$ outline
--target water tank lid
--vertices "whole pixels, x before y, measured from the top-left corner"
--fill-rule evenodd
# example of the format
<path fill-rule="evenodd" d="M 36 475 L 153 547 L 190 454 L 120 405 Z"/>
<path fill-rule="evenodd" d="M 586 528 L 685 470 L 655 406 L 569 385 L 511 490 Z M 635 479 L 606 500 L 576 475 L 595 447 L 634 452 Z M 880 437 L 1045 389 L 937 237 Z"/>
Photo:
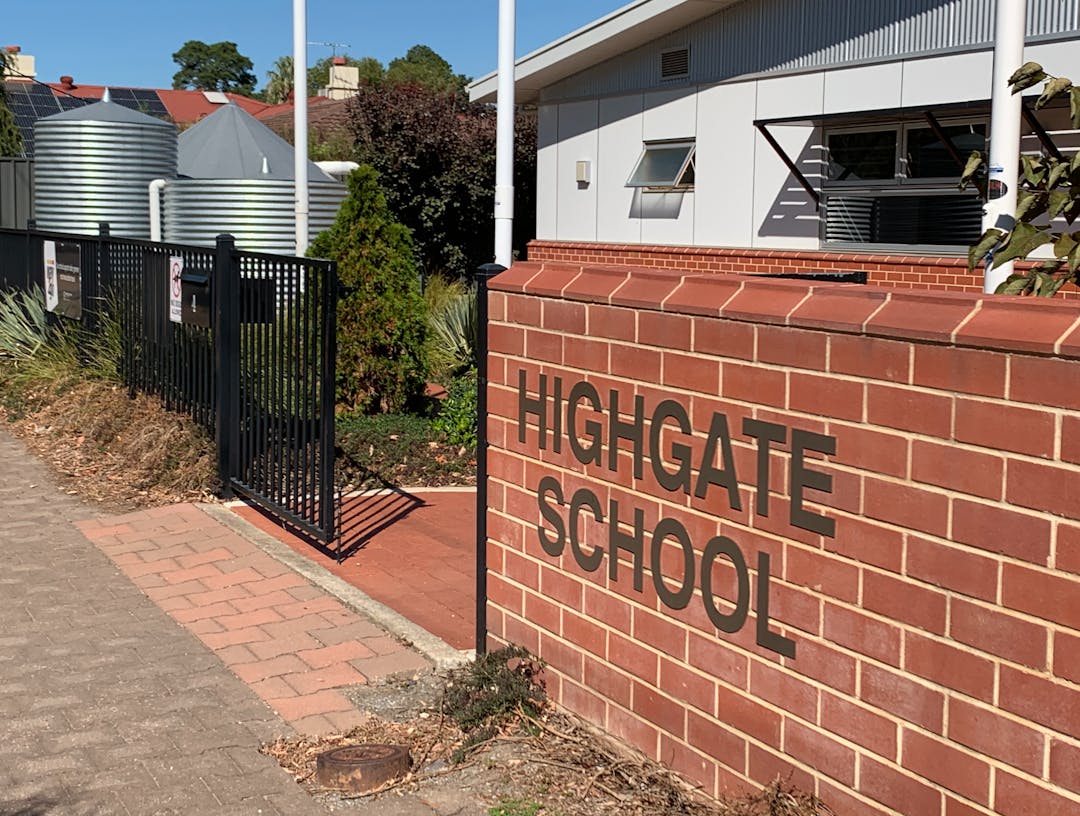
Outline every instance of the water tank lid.
<path fill-rule="evenodd" d="M 201 179 L 268 179 L 294 180 L 293 147 L 264 124 L 235 104 L 223 106 L 180 134 L 178 145 L 178 171 L 180 175 Z M 307 161 L 307 174 L 310 181 L 328 181 L 326 176 L 313 162 Z"/>
<path fill-rule="evenodd" d="M 113 102 L 105 100 L 48 116 L 37 121 L 42 122 L 66 121 L 71 122 L 79 121 L 116 123 L 145 125 L 174 130 L 174 126 L 164 121 Z"/>

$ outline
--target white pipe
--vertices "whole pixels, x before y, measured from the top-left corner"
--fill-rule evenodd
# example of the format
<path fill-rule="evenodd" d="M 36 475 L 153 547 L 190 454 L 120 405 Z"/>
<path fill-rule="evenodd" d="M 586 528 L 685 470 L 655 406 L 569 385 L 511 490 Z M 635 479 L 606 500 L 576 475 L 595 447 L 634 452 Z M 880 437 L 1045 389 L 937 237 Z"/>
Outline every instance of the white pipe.
<path fill-rule="evenodd" d="M 358 163 L 351 161 L 319 161 L 315 163 L 323 172 L 332 177 L 341 180 L 359 167 Z"/>
<path fill-rule="evenodd" d="M 498 67 L 497 90 L 497 138 L 495 204 L 495 262 L 508 269 L 512 263 L 512 244 L 514 205 L 513 166 L 515 102 L 514 96 L 516 0 L 499 0 Z"/>
<path fill-rule="evenodd" d="M 1007 231 L 1014 227 L 1019 175 L 1019 160 L 1021 117 L 1021 94 L 1012 94 L 1007 80 L 1024 62 L 1024 46 L 1026 26 L 1026 0 L 997 0 L 995 31 L 988 183 L 988 200 L 984 209 L 983 230 L 995 228 Z M 991 293 L 1014 272 L 1011 260 L 991 270 L 991 258 L 985 264 L 983 293 Z"/>
<path fill-rule="evenodd" d="M 306 252 L 309 242 L 309 205 L 307 172 L 308 146 L 307 81 L 306 36 L 306 0 L 293 0 L 294 136 L 294 172 L 296 255 L 301 258 Z"/>
<path fill-rule="evenodd" d="M 149 195 L 149 209 L 150 231 L 151 242 L 162 242 L 161 215 L 161 193 L 164 189 L 166 185 L 166 179 L 155 179 L 149 183 L 148 193 Z"/>

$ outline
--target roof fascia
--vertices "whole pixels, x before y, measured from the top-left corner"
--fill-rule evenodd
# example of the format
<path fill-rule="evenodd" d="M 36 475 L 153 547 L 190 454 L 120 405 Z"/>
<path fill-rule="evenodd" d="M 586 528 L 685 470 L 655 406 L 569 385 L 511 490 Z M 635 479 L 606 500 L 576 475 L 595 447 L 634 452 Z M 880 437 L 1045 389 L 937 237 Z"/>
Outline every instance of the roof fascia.
<path fill-rule="evenodd" d="M 515 65 L 516 101 L 520 103 L 535 101 L 541 89 L 713 14 L 740 0 L 637 0 L 577 30 L 518 59 Z M 472 83 L 468 88 L 471 101 L 495 102 L 497 87 L 497 72 L 492 72 Z"/>

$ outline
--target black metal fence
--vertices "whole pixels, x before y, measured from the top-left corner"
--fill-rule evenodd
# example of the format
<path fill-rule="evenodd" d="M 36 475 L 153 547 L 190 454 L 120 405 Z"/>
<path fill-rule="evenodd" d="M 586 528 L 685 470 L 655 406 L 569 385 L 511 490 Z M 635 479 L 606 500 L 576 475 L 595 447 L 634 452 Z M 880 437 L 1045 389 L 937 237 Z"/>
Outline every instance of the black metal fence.
<path fill-rule="evenodd" d="M 34 230 L 0 230 L 0 289 L 40 290 L 56 320 L 78 321 L 87 332 L 116 331 L 120 347 L 119 370 L 131 390 L 158 396 L 168 409 L 188 414 L 215 437 L 222 485 L 263 507 L 333 551 L 340 549 L 340 495 L 334 488 L 334 393 L 335 383 L 337 274 L 332 262 L 239 251 L 227 235 L 212 248 L 160 243 L 113 237 L 104 224 L 98 236 L 60 234 Z"/>

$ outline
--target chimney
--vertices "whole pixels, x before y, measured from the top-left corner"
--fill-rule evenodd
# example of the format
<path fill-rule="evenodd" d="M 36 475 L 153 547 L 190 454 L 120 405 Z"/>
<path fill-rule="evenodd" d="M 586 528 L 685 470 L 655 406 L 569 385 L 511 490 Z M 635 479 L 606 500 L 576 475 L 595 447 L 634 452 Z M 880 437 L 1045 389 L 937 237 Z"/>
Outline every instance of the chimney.
<path fill-rule="evenodd" d="M 23 80 L 32 79 L 36 76 L 35 67 L 35 61 L 33 56 L 21 53 L 21 47 L 17 45 L 6 45 L 4 50 L 8 65 L 14 70 L 7 72 L 9 79 Z"/>
<path fill-rule="evenodd" d="M 60 85 L 62 90 L 67 91 L 74 90 L 77 86 L 74 84 L 73 77 L 69 75 L 60 76 Z"/>
<path fill-rule="evenodd" d="M 332 59 L 332 64 L 336 66 L 342 66 L 346 65 L 346 58 L 343 56 L 333 56 Z"/>

